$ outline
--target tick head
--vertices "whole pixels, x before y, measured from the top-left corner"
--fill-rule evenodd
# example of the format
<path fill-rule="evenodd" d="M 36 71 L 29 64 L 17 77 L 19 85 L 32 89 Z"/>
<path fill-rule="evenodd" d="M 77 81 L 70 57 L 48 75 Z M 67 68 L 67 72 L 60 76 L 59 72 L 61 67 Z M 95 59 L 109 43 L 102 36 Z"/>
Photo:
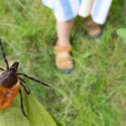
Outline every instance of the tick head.
<path fill-rule="evenodd" d="M 10 68 L 10 70 L 15 71 L 13 72 L 17 72 L 18 66 L 19 66 L 19 62 L 14 62 Z"/>

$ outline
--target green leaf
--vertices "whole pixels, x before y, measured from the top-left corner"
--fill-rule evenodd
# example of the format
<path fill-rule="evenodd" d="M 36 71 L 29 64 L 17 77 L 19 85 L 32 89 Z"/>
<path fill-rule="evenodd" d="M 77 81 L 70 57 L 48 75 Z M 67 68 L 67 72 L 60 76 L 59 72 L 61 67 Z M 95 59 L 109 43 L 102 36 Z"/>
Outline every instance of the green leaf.
<path fill-rule="evenodd" d="M 18 111 L 21 109 L 17 108 L 13 108 L 9 109 L 5 110 L 7 111 L 2 111 L 0 114 L 0 126 L 22 126 L 23 123 L 23 126 L 31 126 L 29 124 L 29 120 L 28 122 L 27 118 L 23 117 L 21 111 Z"/>
<path fill-rule="evenodd" d="M 30 94 L 32 95 L 25 96 L 24 99 L 25 97 L 24 104 L 25 110 L 28 116 L 28 118 L 25 117 L 22 113 L 20 108 L 20 104 L 19 100 L 20 101 L 19 97 L 16 98 L 13 105 L 8 109 L 4 110 L 3 109 L 0 113 L 0 126 L 57 126 L 56 122 L 55 121 L 52 117 L 46 110 L 40 102 L 36 99 L 34 95 Z"/>
<path fill-rule="evenodd" d="M 118 36 L 122 39 L 125 44 L 126 44 L 126 28 L 121 28 L 117 30 L 117 32 Z"/>
<path fill-rule="evenodd" d="M 48 112 L 46 111 L 42 104 L 40 104 L 40 102 L 32 95 L 31 95 L 27 97 L 27 102 L 28 116 L 29 121 L 30 125 L 31 126 L 57 126 L 55 122 Z"/>

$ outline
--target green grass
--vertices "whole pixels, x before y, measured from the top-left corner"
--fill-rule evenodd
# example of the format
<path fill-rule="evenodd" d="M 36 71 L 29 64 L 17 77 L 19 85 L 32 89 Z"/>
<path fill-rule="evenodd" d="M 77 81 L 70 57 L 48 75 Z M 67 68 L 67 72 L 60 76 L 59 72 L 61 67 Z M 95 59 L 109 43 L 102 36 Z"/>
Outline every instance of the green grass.
<path fill-rule="evenodd" d="M 38 85 L 31 85 L 34 82 L 28 81 L 29 85 L 33 92 L 51 113 L 61 122 L 66 126 L 126 126 L 126 119 L 125 115 L 126 111 L 126 66 L 126 45 L 122 41 L 116 34 L 117 29 L 121 27 L 126 27 L 126 2 L 123 0 L 114 0 L 109 16 L 108 20 L 104 28 L 104 33 L 101 38 L 97 39 L 89 39 L 86 35 L 85 28 L 83 21 L 78 17 L 76 20 L 74 28 L 73 28 L 71 40 L 72 40 L 73 50 L 72 52 L 75 63 L 75 67 L 74 71 L 70 74 L 63 74 L 56 70 L 54 60 L 54 54 L 53 47 L 56 41 L 56 37 L 55 20 L 51 11 L 47 8 L 41 5 L 41 1 L 37 0 L 16 0 L 8 1 L 10 0 L 0 1 L 0 36 L 4 41 L 4 45 L 6 52 L 8 58 L 10 62 L 17 60 L 20 62 L 20 66 L 19 70 L 33 76 L 35 76 L 44 81 L 52 85 L 55 90 L 47 89 L 43 88 Z M 1 67 L 3 63 L 4 63 L 0 55 L 1 60 L 0 61 Z"/>

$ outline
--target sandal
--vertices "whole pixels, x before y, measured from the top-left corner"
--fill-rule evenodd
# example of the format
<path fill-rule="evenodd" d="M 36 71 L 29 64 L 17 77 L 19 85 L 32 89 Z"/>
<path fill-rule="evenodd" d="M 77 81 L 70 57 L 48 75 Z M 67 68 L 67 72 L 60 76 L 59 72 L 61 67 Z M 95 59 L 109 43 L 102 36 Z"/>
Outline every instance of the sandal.
<path fill-rule="evenodd" d="M 89 19 L 86 23 L 88 34 L 89 37 L 92 38 L 96 38 L 100 36 L 101 36 L 102 32 L 102 30 L 100 26 L 101 25 L 99 25 L 96 23 L 90 20 Z"/>
<path fill-rule="evenodd" d="M 54 48 L 56 52 L 56 56 L 55 61 L 56 67 L 61 71 L 65 73 L 68 73 L 72 71 L 73 69 L 73 62 L 72 58 L 70 54 L 71 49 L 72 49 L 70 45 L 64 46 L 62 46 L 56 45 Z"/>

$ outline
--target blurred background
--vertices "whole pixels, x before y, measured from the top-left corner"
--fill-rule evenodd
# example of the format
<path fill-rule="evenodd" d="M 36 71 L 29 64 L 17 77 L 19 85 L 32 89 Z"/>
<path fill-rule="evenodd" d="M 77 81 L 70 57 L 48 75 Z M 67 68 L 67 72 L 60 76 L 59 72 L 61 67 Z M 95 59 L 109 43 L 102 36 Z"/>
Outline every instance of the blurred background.
<path fill-rule="evenodd" d="M 50 112 L 61 122 L 66 126 L 126 126 L 126 53 L 126 41 L 123 41 L 117 34 L 118 29 L 122 28 L 126 28 L 126 0 L 114 0 L 111 8 L 107 22 L 103 27 L 104 31 L 103 35 L 97 39 L 89 39 L 86 34 L 84 20 L 79 17 L 76 18 L 75 24 L 73 29 L 71 38 L 73 46 L 73 50 L 72 52 L 75 63 L 75 68 L 73 72 L 69 74 L 65 74 L 60 72 L 55 68 L 54 57 L 54 52 L 53 47 L 55 43 L 57 36 L 56 37 L 55 20 L 53 14 L 51 10 L 43 6 L 41 0 L 0 0 L 0 37 L 3 41 L 4 46 L 7 57 L 9 61 L 10 65 L 15 61 L 19 61 L 20 63 L 19 71 L 38 78 L 51 85 L 54 89 L 46 89 L 38 85 L 31 81 L 27 81 L 28 86 L 37 97 L 39 101 L 43 103 L 46 109 Z M 5 66 L 1 53 L 0 54 L 0 66 L 3 67 Z"/>

